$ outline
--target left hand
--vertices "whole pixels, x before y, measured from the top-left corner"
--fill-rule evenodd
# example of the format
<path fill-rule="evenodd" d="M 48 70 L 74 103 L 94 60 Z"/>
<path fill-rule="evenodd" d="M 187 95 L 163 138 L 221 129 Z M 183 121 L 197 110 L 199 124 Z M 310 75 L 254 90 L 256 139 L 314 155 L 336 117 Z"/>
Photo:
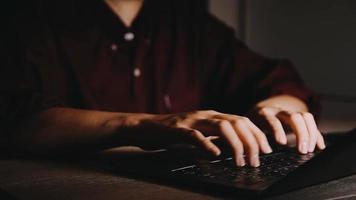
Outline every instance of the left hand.
<path fill-rule="evenodd" d="M 300 153 L 305 154 L 309 152 L 313 152 L 316 147 L 321 150 L 325 148 L 325 143 L 323 137 L 321 133 L 318 129 L 314 118 L 312 114 L 308 112 L 304 112 L 292 111 L 276 107 L 268 106 L 256 108 L 254 115 L 258 121 L 263 121 L 264 124 L 268 125 L 268 127 L 272 132 L 275 139 L 278 143 L 283 145 L 287 144 L 287 140 L 286 133 L 283 127 L 283 125 L 289 126 L 296 136 L 297 140 L 297 147 Z"/>

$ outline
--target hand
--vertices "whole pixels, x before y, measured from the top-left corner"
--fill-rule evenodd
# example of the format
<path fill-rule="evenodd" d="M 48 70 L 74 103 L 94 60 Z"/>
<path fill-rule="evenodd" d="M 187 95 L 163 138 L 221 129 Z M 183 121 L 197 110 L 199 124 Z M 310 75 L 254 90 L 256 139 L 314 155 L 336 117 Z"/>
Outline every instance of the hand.
<path fill-rule="evenodd" d="M 289 126 L 297 138 L 297 147 L 300 153 L 305 154 L 309 152 L 313 152 L 317 146 L 319 150 L 325 149 L 325 143 L 323 137 L 321 133 L 318 129 L 314 118 L 312 114 L 308 112 L 302 112 L 285 110 L 280 108 L 269 106 L 257 108 L 257 115 L 260 119 L 257 121 L 264 121 L 268 126 L 275 138 L 278 143 L 283 145 L 287 144 L 287 140 L 285 131 L 283 125 Z"/>
<path fill-rule="evenodd" d="M 245 151 L 250 165 L 256 167 L 260 165 L 259 156 L 260 152 L 265 153 L 271 153 L 272 150 L 264 133 L 254 124 L 248 118 L 239 116 L 220 113 L 215 111 L 196 111 L 196 112 L 162 115 L 148 115 L 139 120 L 135 119 L 134 120 L 127 118 L 128 122 L 136 121 L 133 123 L 127 123 L 125 130 L 129 130 L 126 138 L 131 141 L 136 145 L 143 147 L 150 147 L 167 146 L 171 144 L 182 142 L 186 142 L 197 145 L 210 152 L 215 155 L 219 155 L 222 151 L 212 141 L 219 138 L 224 139 L 229 145 L 233 152 L 236 164 L 239 166 L 244 166 L 246 162 L 244 156 Z"/>

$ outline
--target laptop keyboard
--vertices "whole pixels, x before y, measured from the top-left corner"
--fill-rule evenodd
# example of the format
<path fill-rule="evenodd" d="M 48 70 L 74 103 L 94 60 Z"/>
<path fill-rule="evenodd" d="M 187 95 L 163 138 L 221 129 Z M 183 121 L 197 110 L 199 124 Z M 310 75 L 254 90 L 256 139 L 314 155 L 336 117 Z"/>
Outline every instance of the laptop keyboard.
<path fill-rule="evenodd" d="M 286 152 L 280 152 L 261 156 L 261 166 L 257 168 L 246 166 L 237 168 L 232 158 L 230 157 L 222 159 L 210 161 L 199 161 L 194 165 L 184 167 L 172 170 L 171 171 L 174 175 L 195 176 L 202 178 L 214 179 L 215 180 L 226 181 L 244 185 L 262 184 L 268 182 L 274 181 L 285 176 L 292 171 L 307 161 L 314 157 L 315 153 L 311 153 L 303 155 L 297 153 L 297 152 L 288 151 Z"/>

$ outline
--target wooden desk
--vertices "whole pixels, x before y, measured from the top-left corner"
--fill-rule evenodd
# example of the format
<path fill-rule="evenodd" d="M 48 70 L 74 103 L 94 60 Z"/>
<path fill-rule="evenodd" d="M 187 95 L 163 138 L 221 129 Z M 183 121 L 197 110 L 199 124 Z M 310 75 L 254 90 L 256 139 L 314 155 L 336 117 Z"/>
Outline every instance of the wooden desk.
<path fill-rule="evenodd" d="M 2 159 L 0 162 L 0 188 L 1 188 L 17 198 L 26 200 L 30 199 L 41 200 L 60 200 L 64 199 L 69 200 L 105 200 L 118 199 L 122 200 L 129 199 L 183 199 L 187 200 L 194 199 L 221 199 L 217 197 L 180 189 L 173 187 L 132 179 L 114 174 L 110 169 L 97 167 L 95 163 L 83 165 L 68 162 L 32 160 L 20 160 Z M 271 200 L 294 199 L 314 199 L 333 199 L 337 197 L 343 197 L 356 198 L 356 175 L 315 186 L 306 188 L 276 197 L 271 198 Z M 345 121 L 337 119 L 339 129 L 346 130 L 355 126 L 355 121 Z M 329 124 L 337 121 L 329 118 L 322 121 L 320 126 L 327 128 Z M 341 121 L 346 123 L 340 125 Z"/>

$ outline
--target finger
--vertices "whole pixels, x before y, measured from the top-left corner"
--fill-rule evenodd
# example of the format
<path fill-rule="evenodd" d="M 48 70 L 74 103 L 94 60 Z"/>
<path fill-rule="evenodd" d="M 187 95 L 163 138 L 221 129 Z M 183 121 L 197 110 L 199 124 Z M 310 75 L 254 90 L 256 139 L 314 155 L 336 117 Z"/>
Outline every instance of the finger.
<path fill-rule="evenodd" d="M 284 130 L 283 126 L 281 122 L 276 116 L 276 114 L 277 110 L 275 109 L 273 110 L 269 108 L 264 108 L 260 110 L 259 114 L 266 119 L 266 120 L 271 128 L 276 141 L 280 144 L 282 145 L 286 145 L 287 143 L 287 139 L 286 134 Z M 280 110 L 277 111 L 280 112 Z"/>
<path fill-rule="evenodd" d="M 249 120 L 247 122 L 249 126 L 251 131 L 255 137 L 263 153 L 268 154 L 272 152 L 272 149 L 269 144 L 266 136 L 256 125 Z"/>
<path fill-rule="evenodd" d="M 308 150 L 309 152 L 313 152 L 315 149 L 319 132 L 313 116 L 311 113 L 303 113 L 302 115 L 304 119 L 305 123 L 309 133 L 309 145 Z"/>
<path fill-rule="evenodd" d="M 210 140 L 213 139 L 209 137 L 205 137 L 199 130 L 187 128 L 181 128 L 184 129 L 188 132 L 190 136 L 196 140 L 199 146 L 200 146 L 204 149 L 216 156 L 220 155 L 221 154 L 221 150 Z"/>
<path fill-rule="evenodd" d="M 209 137 L 205 137 L 208 138 L 210 140 L 217 140 L 221 138 L 218 136 L 207 136 Z"/>
<path fill-rule="evenodd" d="M 220 132 L 226 140 L 227 142 L 233 150 L 234 158 L 235 156 L 235 161 L 237 166 L 244 166 L 246 163 L 243 155 L 244 153 L 243 143 L 242 142 L 229 122 L 225 120 L 212 120 L 218 127 Z"/>
<path fill-rule="evenodd" d="M 320 131 L 318 131 L 317 141 L 317 145 L 318 149 L 322 150 L 326 148 L 325 142 L 323 137 Z"/>
<path fill-rule="evenodd" d="M 244 120 L 239 120 L 234 122 L 233 126 L 236 132 L 240 137 L 243 142 L 247 147 L 248 151 L 248 154 L 250 165 L 254 167 L 258 167 L 260 165 L 259 154 L 259 146 L 257 141 L 253 134 L 249 128 L 247 124 L 248 123 L 246 119 L 242 119 Z"/>
<path fill-rule="evenodd" d="M 289 124 L 296 135 L 297 137 L 297 141 L 298 149 L 300 153 L 304 154 L 308 153 L 309 135 L 304 119 L 300 113 L 294 113 L 292 114 L 288 112 L 284 112 L 284 111 L 280 113 L 276 116 L 280 116 L 282 120 Z"/>
<path fill-rule="evenodd" d="M 266 116 L 266 119 L 270 126 L 271 126 L 275 139 L 278 143 L 282 145 L 286 145 L 287 143 L 287 139 L 286 134 L 284 130 L 283 126 L 281 122 L 277 117 L 273 116 Z"/>
<path fill-rule="evenodd" d="M 223 115 L 215 116 L 220 119 L 229 119 L 229 120 L 231 124 L 238 123 L 238 121 L 241 121 L 242 123 L 246 123 L 250 131 L 257 141 L 260 148 L 263 153 L 271 153 L 272 151 L 272 149 L 269 144 L 266 136 L 252 121 L 245 117 L 237 117 L 236 115 L 232 115 L 224 114 L 226 115 Z"/>

